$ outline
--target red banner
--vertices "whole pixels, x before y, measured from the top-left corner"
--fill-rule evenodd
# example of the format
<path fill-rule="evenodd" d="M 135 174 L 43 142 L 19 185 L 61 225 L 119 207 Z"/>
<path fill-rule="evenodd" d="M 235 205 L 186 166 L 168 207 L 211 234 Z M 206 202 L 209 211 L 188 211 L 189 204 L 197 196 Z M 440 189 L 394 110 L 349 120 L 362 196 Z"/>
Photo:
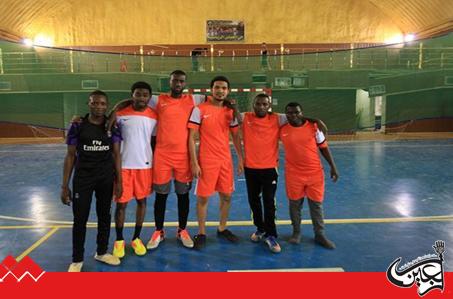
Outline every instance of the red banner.
<path fill-rule="evenodd" d="M 6 276 L 0 284 L 0 292 L 1 298 L 90 298 L 137 298 L 135 296 L 155 298 L 173 298 L 179 295 L 183 298 L 214 298 L 221 297 L 242 298 L 270 298 L 276 296 L 287 298 L 333 298 L 365 298 L 374 297 L 390 299 L 397 298 L 420 298 L 415 285 L 409 288 L 401 288 L 392 284 L 387 280 L 385 272 L 379 273 L 250 273 L 112 273 L 49 273 L 45 272 L 36 282 L 31 276 L 26 276 L 19 282 L 12 276 Z M 453 298 L 453 272 L 445 273 L 444 291 L 436 290 L 431 291 L 421 298 Z"/>

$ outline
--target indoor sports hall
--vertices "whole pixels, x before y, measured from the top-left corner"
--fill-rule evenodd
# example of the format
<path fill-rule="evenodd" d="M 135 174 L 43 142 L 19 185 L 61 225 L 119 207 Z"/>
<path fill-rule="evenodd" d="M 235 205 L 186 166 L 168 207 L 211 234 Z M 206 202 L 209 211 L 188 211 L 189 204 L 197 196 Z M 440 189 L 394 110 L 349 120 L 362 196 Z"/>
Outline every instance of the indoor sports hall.
<path fill-rule="evenodd" d="M 217 195 L 210 197 L 207 224 L 207 245 L 202 251 L 185 248 L 175 239 L 178 219 L 175 193 L 169 195 L 165 217 L 166 240 L 143 256 L 136 256 L 129 245 L 134 228 L 135 202 L 127 209 L 125 232 L 126 254 L 117 268 L 102 264 L 93 259 L 96 249 L 96 214 L 93 202 L 88 225 L 83 272 L 204 272 L 249 271 L 384 272 L 398 256 L 405 263 L 427 254 L 433 254 L 433 245 L 438 239 L 445 242 L 444 270 L 453 272 L 453 256 L 449 254 L 453 239 L 453 3 L 446 0 L 374 0 L 226 1 L 217 3 L 205 1 L 49 1 L 21 1 L 5 0 L 0 3 L 0 10 L 8 12 L 0 21 L 0 261 L 10 255 L 19 261 L 28 255 L 47 272 L 65 272 L 71 262 L 73 210 L 60 202 L 60 189 L 66 146 L 64 140 L 73 115 L 86 115 L 88 94 L 98 88 L 108 94 L 111 105 L 129 97 L 131 84 L 137 81 L 148 81 L 156 95 L 169 91 L 169 73 L 180 68 L 187 73 L 186 93 L 209 95 L 209 82 L 216 74 L 228 77 L 231 83 L 230 98 L 237 100 L 240 112 L 252 111 L 253 97 L 263 92 L 272 97 L 272 112 L 284 113 L 286 104 L 296 101 L 302 104 L 304 115 L 321 119 L 328 127 L 327 141 L 339 171 L 339 181 L 330 181 L 327 163 L 324 208 L 327 235 L 336 243 L 336 250 L 325 249 L 314 242 L 308 206 L 305 201 L 302 218 L 302 239 L 299 245 L 290 244 L 291 229 L 285 185 L 285 155 L 281 145 L 279 155 L 279 176 L 276 196 L 278 240 L 282 249 L 278 254 L 271 253 L 265 243 L 252 243 L 249 236 L 256 230 L 252 222 L 244 175 L 236 176 L 228 227 L 241 238 L 237 245 L 216 238 L 219 201 Z M 147 242 L 154 230 L 153 193 L 149 200 L 141 239 Z M 192 187 L 190 194 L 189 233 L 197 233 L 196 200 Z M 112 223 L 109 252 L 113 244 L 116 229 Z"/>

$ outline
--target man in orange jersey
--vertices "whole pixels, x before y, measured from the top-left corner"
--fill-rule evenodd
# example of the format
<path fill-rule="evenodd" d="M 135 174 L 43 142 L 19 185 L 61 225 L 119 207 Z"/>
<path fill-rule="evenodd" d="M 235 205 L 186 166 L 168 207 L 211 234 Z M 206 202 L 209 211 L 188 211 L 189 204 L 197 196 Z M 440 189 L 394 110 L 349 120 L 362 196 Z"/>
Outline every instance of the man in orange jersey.
<path fill-rule="evenodd" d="M 157 115 L 148 105 L 152 92 L 151 86 L 145 82 L 136 82 L 131 86 L 132 100 L 132 104 L 116 112 L 116 122 L 122 137 L 121 150 L 121 159 L 123 190 L 122 197 L 114 199 L 117 203 L 116 207 L 115 216 L 117 239 L 114 244 L 113 254 L 121 259 L 125 254 L 125 244 L 123 236 L 123 230 L 125 219 L 125 214 L 127 205 L 134 197 L 137 201 L 136 220 L 134 235 L 131 243 L 136 255 L 142 255 L 146 254 L 146 248 L 140 238 L 140 234 L 143 224 L 146 211 L 146 197 L 152 193 L 152 165 L 153 155 L 151 145 L 151 137 L 157 123 Z"/>
<path fill-rule="evenodd" d="M 234 109 L 227 98 L 230 90 L 229 80 L 223 76 L 217 76 L 211 82 L 212 99 L 194 108 L 190 117 L 188 126 L 189 130 L 189 147 L 192 175 L 198 179 L 195 191 L 197 198 L 197 215 L 199 227 L 198 233 L 194 238 L 194 247 L 200 250 L 206 243 L 206 229 L 205 225 L 209 198 L 214 192 L 218 191 L 220 199 L 220 218 L 217 236 L 234 243 L 239 241 L 238 237 L 226 228 L 231 201 L 231 195 L 234 190 L 233 171 L 233 165 L 229 142 L 229 132 L 231 132 L 233 141 L 238 157 L 238 175 L 243 172 L 243 161 L 241 149 L 241 143 L 238 130 L 238 123 L 236 117 L 237 109 Z M 195 136 L 198 131 L 200 138 L 198 159 L 196 154 Z"/>
<path fill-rule="evenodd" d="M 280 246 L 277 241 L 277 232 L 275 222 L 275 195 L 277 186 L 278 176 L 277 168 L 279 155 L 278 150 L 278 146 L 279 130 L 281 126 L 287 123 L 286 115 L 269 112 L 271 105 L 271 100 L 269 96 L 265 94 L 258 94 L 253 101 L 253 112 L 246 112 L 241 114 L 245 161 L 244 166 L 244 172 L 246 180 L 248 199 L 252 214 L 254 224 L 257 228 L 256 232 L 251 235 L 250 239 L 254 242 L 259 242 L 263 239 L 268 246 L 271 252 L 277 253 L 281 251 Z M 316 122 L 323 130 L 327 130 L 324 123 L 318 119 L 304 118 L 311 122 Z"/>
<path fill-rule="evenodd" d="M 309 122 L 304 119 L 301 105 L 292 101 L 285 108 L 285 112 L 287 117 L 288 123 L 281 128 L 280 133 L 280 138 L 284 146 L 285 154 L 285 168 L 286 190 L 289 201 L 289 206 L 290 216 L 293 228 L 293 232 L 290 242 L 296 244 L 300 243 L 300 231 L 301 213 L 304 197 L 307 197 L 315 235 L 315 242 L 326 248 L 331 249 L 335 249 L 335 244 L 325 236 L 323 209 L 322 203 L 324 198 L 324 173 L 318 151 L 318 147 L 323 156 L 330 166 L 330 177 L 335 183 L 339 176 L 332 156 L 328 147 L 325 135 L 319 130 L 317 125 Z"/>
<path fill-rule="evenodd" d="M 170 191 L 172 177 L 174 180 L 174 186 L 178 201 L 178 220 L 179 226 L 177 232 L 177 237 L 185 247 L 192 248 L 193 242 L 186 228 L 189 210 L 189 192 L 191 188 L 192 176 L 189 160 L 188 145 L 188 135 L 187 123 L 193 108 L 206 100 L 204 95 L 196 95 L 184 94 L 183 91 L 186 84 L 186 73 L 180 70 L 175 70 L 170 75 L 170 94 L 162 94 L 158 96 L 153 96 L 149 104 L 156 112 L 159 118 L 159 124 L 157 130 L 157 138 L 154 156 L 153 175 L 153 189 L 156 193 L 154 208 L 154 213 L 156 229 L 147 245 L 148 250 L 157 248 L 160 242 L 164 240 L 165 235 L 163 231 L 167 197 Z"/>

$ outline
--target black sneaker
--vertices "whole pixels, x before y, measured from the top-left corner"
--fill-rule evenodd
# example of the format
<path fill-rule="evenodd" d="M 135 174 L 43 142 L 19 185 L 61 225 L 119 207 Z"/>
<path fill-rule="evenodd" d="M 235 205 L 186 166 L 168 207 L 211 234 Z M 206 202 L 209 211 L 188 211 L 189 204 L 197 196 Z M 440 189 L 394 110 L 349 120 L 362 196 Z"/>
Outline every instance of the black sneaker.
<path fill-rule="evenodd" d="M 217 236 L 224 239 L 229 241 L 233 243 L 235 243 L 239 242 L 239 238 L 230 231 L 231 230 L 226 229 L 222 231 L 217 230 Z"/>
<path fill-rule="evenodd" d="M 336 247 L 335 243 L 331 241 L 324 235 L 316 235 L 315 238 L 315 242 L 324 247 L 324 248 L 331 249 L 335 249 Z"/>
<path fill-rule="evenodd" d="M 199 250 L 205 247 L 206 241 L 206 235 L 202 234 L 198 234 L 194 236 L 194 243 L 193 248 L 197 250 Z"/>

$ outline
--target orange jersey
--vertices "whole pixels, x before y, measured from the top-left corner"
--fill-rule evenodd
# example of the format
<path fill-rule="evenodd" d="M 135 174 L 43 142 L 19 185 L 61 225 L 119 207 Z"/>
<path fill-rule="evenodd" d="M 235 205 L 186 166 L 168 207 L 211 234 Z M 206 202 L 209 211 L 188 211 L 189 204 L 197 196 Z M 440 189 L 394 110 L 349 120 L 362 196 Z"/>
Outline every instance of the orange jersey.
<path fill-rule="evenodd" d="M 284 125 L 280 130 L 280 138 L 284 146 L 285 152 L 285 170 L 287 175 L 304 176 L 308 176 L 323 170 L 318 151 L 318 147 L 323 148 L 327 147 L 327 142 L 325 136 L 318 128 L 316 124 L 307 121 L 300 127 L 294 127 L 289 124 Z"/>
<path fill-rule="evenodd" d="M 216 164 L 226 159 L 231 159 L 231 155 L 229 143 L 229 130 L 238 130 L 238 124 L 234 116 L 233 110 L 226 107 L 218 107 L 206 102 L 201 104 L 193 109 L 189 122 L 187 127 L 192 129 L 199 130 L 200 140 L 199 153 L 200 165 L 202 168 L 205 163 Z"/>
<path fill-rule="evenodd" d="M 156 151 L 164 153 L 178 153 L 183 154 L 188 153 L 188 148 L 187 144 L 188 140 L 188 134 L 187 123 L 191 114 L 193 107 L 199 104 L 205 97 L 201 95 L 196 95 L 184 94 L 178 99 L 173 98 L 168 94 L 162 94 L 157 97 L 153 96 L 149 104 L 156 112 L 161 121 L 159 123 L 157 127 L 157 134 Z"/>
<path fill-rule="evenodd" d="M 249 168 L 262 169 L 278 167 L 278 148 L 279 128 L 283 121 L 282 116 L 275 113 L 271 113 L 262 118 L 258 117 L 252 112 L 247 112 L 243 114 L 243 120 L 242 127 L 245 156 L 245 166 Z"/>

